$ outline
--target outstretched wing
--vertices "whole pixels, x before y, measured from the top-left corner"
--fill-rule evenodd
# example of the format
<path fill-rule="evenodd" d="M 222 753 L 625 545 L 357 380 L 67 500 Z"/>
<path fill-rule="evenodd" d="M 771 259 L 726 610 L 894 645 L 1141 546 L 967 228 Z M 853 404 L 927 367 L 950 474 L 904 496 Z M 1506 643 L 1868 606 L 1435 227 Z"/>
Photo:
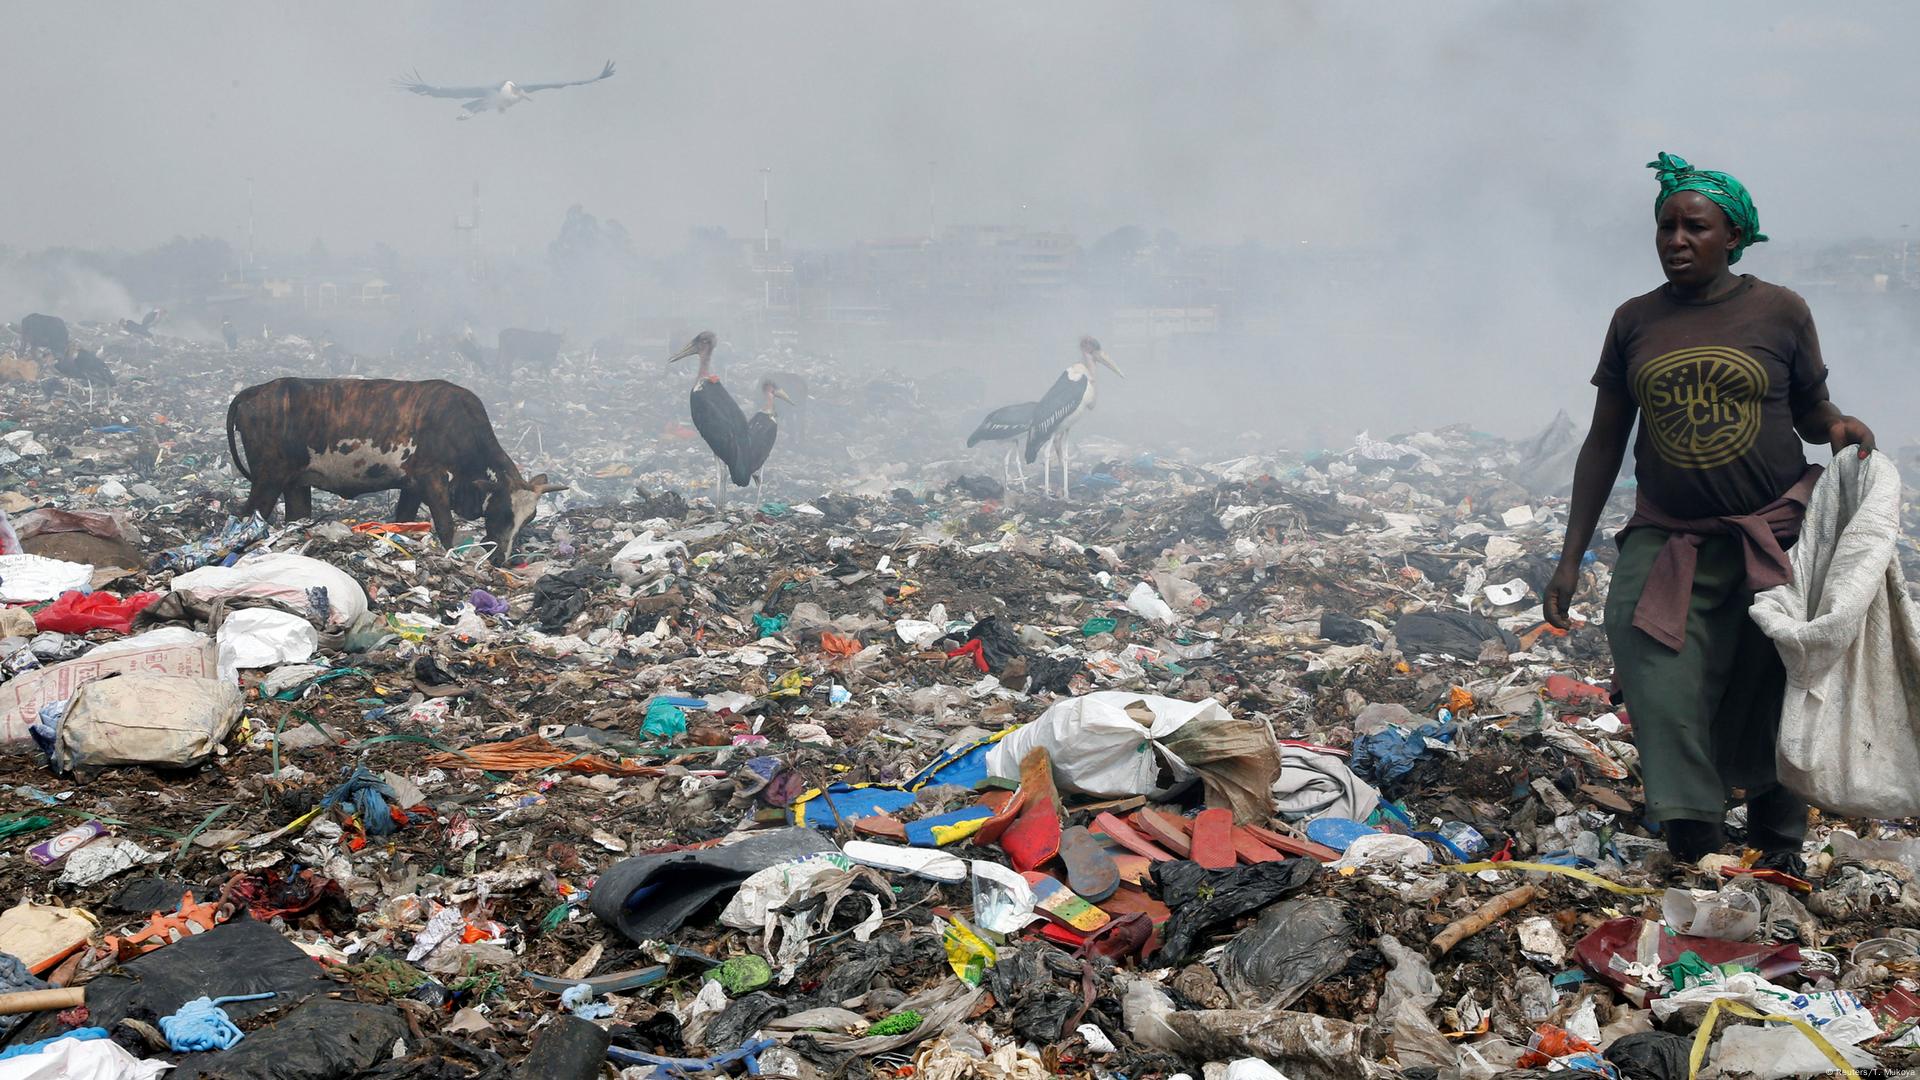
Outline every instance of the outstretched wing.
<path fill-rule="evenodd" d="M 1036 460 L 1039 450 L 1081 403 L 1084 397 L 1089 379 L 1084 375 L 1077 379 L 1072 377 L 1070 371 L 1063 371 L 1038 405 L 1028 437 L 1024 457 L 1030 463 Z"/>
<path fill-rule="evenodd" d="M 500 85 L 484 86 L 443 87 L 424 83 L 416 70 L 410 78 L 394 79 L 393 83 L 395 87 L 420 95 L 445 98 L 466 99 L 480 98 L 494 93 Z"/>
<path fill-rule="evenodd" d="M 519 88 L 524 92 L 530 93 L 543 90 L 585 85 L 612 77 L 615 72 L 613 61 L 609 60 L 598 75 L 591 78 L 581 80 L 545 83 L 520 84 Z"/>

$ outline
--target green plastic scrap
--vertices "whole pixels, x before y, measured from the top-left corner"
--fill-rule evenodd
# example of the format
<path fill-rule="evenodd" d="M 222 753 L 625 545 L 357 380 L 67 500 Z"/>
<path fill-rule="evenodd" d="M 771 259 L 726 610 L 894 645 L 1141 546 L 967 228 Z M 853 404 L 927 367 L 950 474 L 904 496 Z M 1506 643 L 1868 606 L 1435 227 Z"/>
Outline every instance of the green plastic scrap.
<path fill-rule="evenodd" d="M 754 613 L 753 620 L 757 630 L 757 636 L 763 638 L 776 634 L 785 628 L 788 622 L 788 616 L 783 614 L 768 616 Z"/>
<path fill-rule="evenodd" d="M 717 966 L 708 974 L 732 997 L 755 991 L 770 985 L 773 979 L 773 971 L 768 961 L 758 955 L 744 954 L 731 958 Z"/>
<path fill-rule="evenodd" d="M 666 701 L 654 701 L 649 705 L 643 725 L 643 732 L 650 737 L 670 737 L 685 733 L 687 729 L 687 718 L 684 710 Z"/>
<path fill-rule="evenodd" d="M 1116 629 L 1117 623 L 1116 619 L 1105 617 L 1091 617 L 1083 624 L 1082 631 L 1083 635 L 1089 637 L 1104 633 L 1111 633 Z"/>
<path fill-rule="evenodd" d="M 864 1036 L 882 1037 L 906 1034 L 915 1031 L 923 1021 L 922 1013 L 912 1010 L 904 1010 L 874 1023 L 867 1028 Z"/>
<path fill-rule="evenodd" d="M 48 817 L 36 816 L 15 816 L 0 822 L 0 838 L 9 837 L 43 829 L 53 824 L 53 820 Z"/>
<path fill-rule="evenodd" d="M 1750 965 L 1737 960 L 1711 965 L 1691 949 L 1661 968 L 1676 992 L 1700 985 L 1716 985 L 1731 976 L 1756 970 Z"/>

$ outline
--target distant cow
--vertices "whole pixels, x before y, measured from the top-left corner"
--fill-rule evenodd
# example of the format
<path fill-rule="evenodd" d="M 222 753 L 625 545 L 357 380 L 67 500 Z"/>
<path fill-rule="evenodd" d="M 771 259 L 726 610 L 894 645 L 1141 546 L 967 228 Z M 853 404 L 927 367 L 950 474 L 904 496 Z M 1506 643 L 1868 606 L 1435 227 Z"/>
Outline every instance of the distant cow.
<path fill-rule="evenodd" d="M 21 339 L 22 352 L 29 357 L 42 348 L 58 357 L 66 357 L 69 348 L 70 340 L 68 328 L 64 320 L 54 316 L 38 313 L 26 315 L 21 321 L 19 330 Z"/>
<path fill-rule="evenodd" d="M 534 516 L 539 494 L 567 486 L 548 483 L 544 473 L 526 481 L 499 443 L 482 402 L 473 392 L 446 381 L 307 379 L 287 377 L 247 388 L 234 397 L 227 414 L 227 437 L 236 467 L 253 485 L 244 512 L 268 515 L 284 494 L 288 520 L 310 517 L 313 487 L 349 498 L 384 490 L 399 490 L 393 520 L 413 521 L 423 501 L 431 513 L 435 533 L 445 547 L 454 545 L 455 516 L 485 521 L 485 538 L 494 543 L 493 562 L 505 566 L 518 533 Z"/>
<path fill-rule="evenodd" d="M 551 374 L 564 335 L 560 333 L 537 331 L 515 328 L 506 328 L 499 331 L 496 361 L 499 376 L 510 379 L 514 371 L 523 363 L 543 377 Z"/>

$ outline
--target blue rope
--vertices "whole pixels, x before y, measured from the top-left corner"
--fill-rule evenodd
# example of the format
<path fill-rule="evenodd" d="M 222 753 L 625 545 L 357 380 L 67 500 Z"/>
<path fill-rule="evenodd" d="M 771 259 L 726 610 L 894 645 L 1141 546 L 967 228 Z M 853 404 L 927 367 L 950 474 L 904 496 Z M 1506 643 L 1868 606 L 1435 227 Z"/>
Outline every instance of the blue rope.
<path fill-rule="evenodd" d="M 321 802 L 330 809 L 343 804 L 351 806 L 358 815 L 368 835 L 384 836 L 395 832 L 397 828 L 386 800 L 395 796 L 395 790 L 383 782 L 381 778 L 363 766 L 352 769 L 344 783 L 329 792 Z"/>
<path fill-rule="evenodd" d="M 175 1013 L 160 1019 L 159 1026 L 171 1049 L 177 1052 L 193 1052 L 228 1049 L 242 1040 L 243 1034 L 220 1006 L 229 1003 L 269 999 L 275 996 L 275 991 L 259 994 L 230 996 L 212 999 L 203 996 L 187 1002 Z"/>

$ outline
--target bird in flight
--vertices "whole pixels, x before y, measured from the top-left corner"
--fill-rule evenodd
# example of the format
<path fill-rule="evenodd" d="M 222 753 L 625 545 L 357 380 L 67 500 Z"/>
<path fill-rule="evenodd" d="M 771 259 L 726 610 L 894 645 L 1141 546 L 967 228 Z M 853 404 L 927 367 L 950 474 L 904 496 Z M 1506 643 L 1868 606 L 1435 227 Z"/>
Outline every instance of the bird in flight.
<path fill-rule="evenodd" d="M 393 80 L 395 87 L 420 95 L 442 98 L 462 99 L 463 113 L 455 118 L 463 121 L 490 109 L 502 113 L 519 102 L 530 100 L 532 94 L 541 91 L 589 84 L 613 77 L 614 65 L 610 59 L 598 75 L 591 78 L 569 81 L 519 84 L 509 79 L 494 86 L 471 86 L 449 87 L 432 85 L 420 80 L 417 70 L 411 77 Z"/>

